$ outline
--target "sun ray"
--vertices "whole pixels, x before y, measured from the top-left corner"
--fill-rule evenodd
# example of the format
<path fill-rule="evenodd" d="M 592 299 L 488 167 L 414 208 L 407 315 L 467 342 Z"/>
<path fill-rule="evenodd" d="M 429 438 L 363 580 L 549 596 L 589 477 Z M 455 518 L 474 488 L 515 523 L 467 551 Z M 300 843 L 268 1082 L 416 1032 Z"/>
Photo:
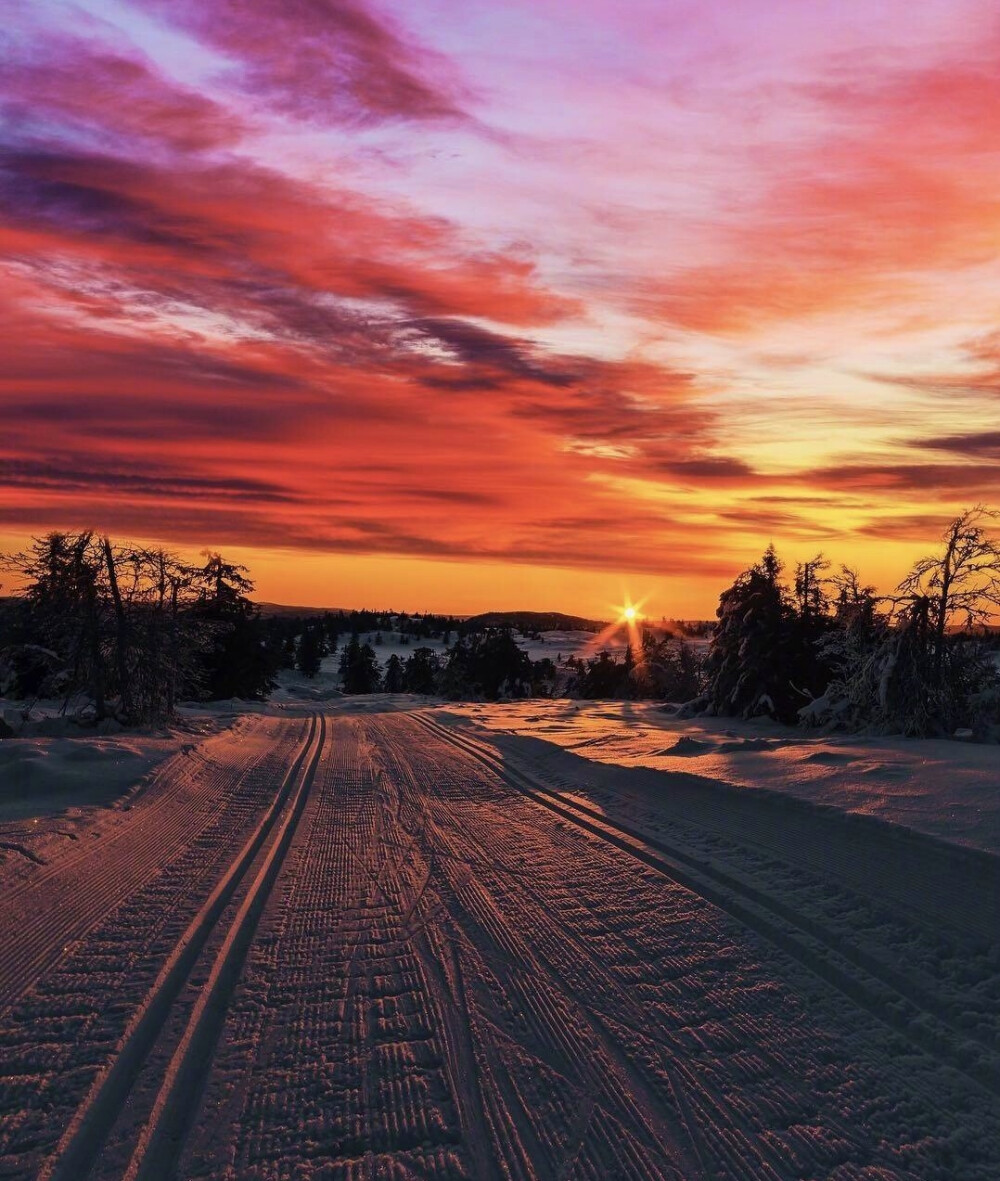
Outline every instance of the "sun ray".
<path fill-rule="evenodd" d="M 626 590 L 623 595 L 623 603 L 613 605 L 615 616 L 604 628 L 586 643 L 583 650 L 585 654 L 598 651 L 624 632 L 628 643 L 630 643 L 637 663 L 641 661 L 642 651 L 642 609 L 650 597 L 651 592 L 634 602 Z"/>

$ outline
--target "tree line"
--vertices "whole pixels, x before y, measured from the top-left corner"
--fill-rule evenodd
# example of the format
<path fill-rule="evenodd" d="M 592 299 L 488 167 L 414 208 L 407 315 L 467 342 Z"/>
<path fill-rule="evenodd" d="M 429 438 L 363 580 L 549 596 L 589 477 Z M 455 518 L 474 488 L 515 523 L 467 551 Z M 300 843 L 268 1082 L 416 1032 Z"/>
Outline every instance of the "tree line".
<path fill-rule="evenodd" d="M 17 697 L 61 697 L 97 721 L 110 715 L 127 724 L 166 717 L 183 698 L 266 698 L 283 667 L 316 677 L 325 658 L 338 654 L 339 679 L 345 693 L 395 692 L 480 699 L 567 695 L 588 698 L 650 699 L 683 703 L 684 712 L 747 717 L 765 715 L 780 721 L 919 734 L 986 733 L 1000 722 L 1000 634 L 989 626 L 1000 609 L 1000 548 L 997 513 L 978 505 L 952 521 L 935 552 L 919 560 L 891 594 L 879 594 L 848 566 L 834 570 L 823 554 L 797 565 L 789 578 L 773 546 L 723 591 L 707 646 L 697 625 L 649 627 L 620 659 L 605 652 L 563 663 L 528 658 L 509 622 L 364 610 L 261 617 L 247 570 L 211 552 L 200 565 L 186 564 L 165 550 L 115 542 L 91 531 L 52 533 L 2 561 L 25 584 L 24 594 L 0 602 L 0 692 Z M 378 650 L 390 636 L 413 651 L 380 661 Z M 440 641 L 443 651 L 429 647 L 423 640 Z"/>
<path fill-rule="evenodd" d="M 921 735 L 951 734 L 960 729 L 984 734 L 1000 721 L 1000 674 L 998 670 L 998 633 L 992 626 L 1000 609 L 1000 544 L 994 534 L 999 514 L 980 505 L 961 514 L 946 528 L 937 551 L 918 560 L 892 593 L 880 595 L 847 565 L 833 573 L 823 555 L 798 565 L 790 583 L 783 578 L 783 566 L 772 546 L 722 594 L 705 667 L 705 690 L 693 708 L 720 715 L 748 717 L 763 714 L 785 721 Z"/>
<path fill-rule="evenodd" d="M 210 552 L 202 565 L 188 565 L 166 550 L 116 542 L 90 531 L 53 533 L 33 541 L 27 550 L 3 557 L 2 565 L 25 582 L 24 594 L 4 601 L 0 624 L 0 671 L 4 691 L 18 698 L 63 698 L 64 709 L 75 703 L 81 714 L 99 722 L 110 715 L 128 725 L 170 716 L 178 701 L 188 697 L 261 699 L 272 690 L 277 661 L 250 593 L 254 588 L 245 568 Z"/>
<path fill-rule="evenodd" d="M 383 692 L 494 700 L 504 697 L 550 696 L 557 677 L 556 665 L 548 658 L 533 662 L 517 642 L 510 627 L 486 627 L 481 630 L 458 635 L 454 643 L 442 652 L 425 645 L 417 645 L 405 659 L 393 652 L 382 669 L 377 654 L 382 632 L 376 633 L 372 642 L 363 642 L 355 631 L 340 648 L 338 671 L 343 691 L 353 694 Z M 326 639 L 318 627 L 306 627 L 299 639 L 294 666 L 306 676 L 316 676 L 323 658 L 337 654 L 337 637 Z M 448 629 L 441 634 L 447 644 Z"/>

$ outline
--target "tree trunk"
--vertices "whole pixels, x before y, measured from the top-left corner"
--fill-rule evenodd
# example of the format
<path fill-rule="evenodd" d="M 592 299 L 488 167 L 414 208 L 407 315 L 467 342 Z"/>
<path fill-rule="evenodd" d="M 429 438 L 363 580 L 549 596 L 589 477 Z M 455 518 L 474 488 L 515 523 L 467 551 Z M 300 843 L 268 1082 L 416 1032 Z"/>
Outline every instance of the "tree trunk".
<path fill-rule="evenodd" d="M 119 684 L 121 711 L 126 720 L 131 714 L 131 691 L 127 659 L 128 625 L 119 587 L 113 552 L 109 538 L 105 536 L 102 540 L 102 546 L 112 597 L 116 622 L 116 668 Z"/>
<path fill-rule="evenodd" d="M 87 640 L 89 645 L 92 671 L 92 689 L 94 697 L 96 720 L 101 721 L 106 715 L 103 660 L 101 652 L 99 621 L 96 600 L 96 589 L 91 585 L 88 595 L 88 617 L 86 622 Z"/>

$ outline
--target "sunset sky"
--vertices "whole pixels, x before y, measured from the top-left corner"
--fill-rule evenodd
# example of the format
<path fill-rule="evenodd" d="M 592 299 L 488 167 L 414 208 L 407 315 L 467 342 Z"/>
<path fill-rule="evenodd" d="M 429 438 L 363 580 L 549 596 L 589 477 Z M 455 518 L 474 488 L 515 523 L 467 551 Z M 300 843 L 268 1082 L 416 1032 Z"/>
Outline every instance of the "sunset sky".
<path fill-rule="evenodd" d="M 720 590 L 772 540 L 789 563 L 820 551 L 888 587 L 964 505 L 1000 502 L 1000 19 L 995 0 L 212 0 L 17 0 L 5 6 L 0 83 L 3 125 L 0 167 L 0 549 L 18 548 L 31 533 L 85 525 L 191 552 L 216 548 L 250 565 L 262 598 L 292 603 L 465 611 L 523 606 L 604 615 L 628 593 L 657 615 L 710 616 Z"/>

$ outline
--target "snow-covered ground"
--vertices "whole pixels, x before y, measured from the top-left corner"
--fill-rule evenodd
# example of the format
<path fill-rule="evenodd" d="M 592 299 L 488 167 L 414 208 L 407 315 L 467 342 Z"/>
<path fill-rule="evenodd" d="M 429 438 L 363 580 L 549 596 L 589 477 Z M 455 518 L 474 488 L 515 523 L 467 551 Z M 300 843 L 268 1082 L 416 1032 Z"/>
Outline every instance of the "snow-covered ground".
<path fill-rule="evenodd" d="M 489 704 L 450 704 L 447 710 L 487 729 L 540 738 L 595 762 L 690 773 L 705 779 L 749 789 L 767 789 L 909 827 L 924 833 L 993 852 L 1000 852 L 1000 747 L 945 740 L 813 734 L 767 721 L 703 718 L 675 720 L 659 705 L 642 702 L 589 702 L 564 700 Z"/>
<path fill-rule="evenodd" d="M 45 817 L 59 816 L 68 821 L 78 820 L 86 810 L 113 803 L 164 760 L 229 725 L 247 711 L 245 702 L 182 709 L 176 722 L 171 726 L 125 730 L 111 722 L 95 730 L 82 727 L 59 715 L 59 703 L 36 702 L 31 711 L 32 720 L 18 730 L 16 736 L 0 739 L 0 843 L 23 830 L 24 825 Z M 16 703 L 0 700 L 0 716 L 11 717 L 23 707 Z"/>
<path fill-rule="evenodd" d="M 26 1181 L 59 1162 L 60 1176 L 121 1177 L 167 1148 L 180 1176 L 338 1176 L 662 1178 L 993 1181 L 1000 1173 L 1000 987 L 998 857 L 904 832 L 905 827 L 997 852 L 997 747 L 815 736 L 764 723 L 672 719 L 649 703 L 551 701 L 461 705 L 386 693 L 348 698 L 337 691 L 335 656 L 313 682 L 287 672 L 272 703 L 190 706 L 170 732 L 93 734 L 53 717 L 0 744 L 0 794 L 23 811 L 0 824 L 0 1173 Z"/>
<path fill-rule="evenodd" d="M 446 711 L 486 729 L 533 737 L 566 749 L 593 762 L 687 772 L 710 782 L 789 793 L 799 798 L 866 815 L 969 846 L 1000 853 L 1000 747 L 947 740 L 815 734 L 763 720 L 697 718 L 677 720 L 659 703 L 558 699 L 500 703 L 447 703 Z M 341 694 L 337 654 L 324 659 L 321 672 L 311 680 L 290 669 L 280 672 L 278 687 L 267 704 L 232 701 L 182 706 L 178 723 L 172 727 L 123 732 L 110 723 L 104 733 L 85 730 L 58 716 L 59 703 L 37 703 L 32 710 L 33 721 L 16 741 L 0 739 L 0 824 L 37 816 L 63 814 L 110 802 L 168 756 L 245 714 L 294 712 L 313 705 L 378 712 L 431 706 L 435 702 L 403 695 L 350 698 Z M 593 653 L 593 636 L 584 632 L 550 632 L 524 644 L 533 659 Z M 394 652 L 404 659 L 424 642 L 399 645 L 398 634 L 375 649 L 382 663 Z M 13 714 L 18 704 L 0 700 L 0 716 Z M 443 652 L 440 640 L 425 645 Z"/>
<path fill-rule="evenodd" d="M 990 896 L 974 885 L 980 856 L 928 841 L 914 881 L 912 843 L 887 828 L 727 787 L 718 780 L 588 762 L 533 733 L 557 726 L 589 739 L 642 737 L 715 743 L 715 753 L 672 754 L 676 760 L 770 758 L 748 732 L 666 731 L 637 706 L 545 704 L 444 707 L 397 695 L 332 699 L 317 711 L 286 691 L 286 699 L 176 753 L 119 806 L 91 809 L 91 824 L 67 840 L 62 821 L 47 821 L 52 843 L 0 868 L 0 1171 L 9 1178 L 150 1175 L 262 1177 L 584 1178 L 873 1181 L 995 1181 L 1000 1167 L 1000 979 Z"/>

